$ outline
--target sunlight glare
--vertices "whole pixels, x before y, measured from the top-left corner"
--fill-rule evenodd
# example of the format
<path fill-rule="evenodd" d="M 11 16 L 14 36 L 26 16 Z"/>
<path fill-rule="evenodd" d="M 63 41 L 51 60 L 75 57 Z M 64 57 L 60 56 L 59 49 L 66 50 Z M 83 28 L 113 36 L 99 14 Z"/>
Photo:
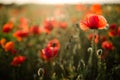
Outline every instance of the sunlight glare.
<path fill-rule="evenodd" d="M 120 0 L 0 0 L 0 3 L 5 3 L 6 4 L 13 3 L 22 4 L 29 3 L 42 4 L 72 4 L 85 3 L 120 3 Z"/>

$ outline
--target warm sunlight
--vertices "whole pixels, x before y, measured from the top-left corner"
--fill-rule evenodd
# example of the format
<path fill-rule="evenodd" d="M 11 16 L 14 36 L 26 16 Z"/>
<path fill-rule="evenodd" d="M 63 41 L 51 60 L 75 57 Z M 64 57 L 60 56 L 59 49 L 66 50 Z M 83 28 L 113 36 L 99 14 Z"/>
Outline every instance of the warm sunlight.
<path fill-rule="evenodd" d="M 120 3 L 120 0 L 0 0 L 0 3 L 6 3 L 4 4 L 15 3 L 20 4 L 29 3 L 42 4 L 70 4 L 83 3 Z"/>
<path fill-rule="evenodd" d="M 0 0 L 0 80 L 120 80 L 120 0 Z"/>

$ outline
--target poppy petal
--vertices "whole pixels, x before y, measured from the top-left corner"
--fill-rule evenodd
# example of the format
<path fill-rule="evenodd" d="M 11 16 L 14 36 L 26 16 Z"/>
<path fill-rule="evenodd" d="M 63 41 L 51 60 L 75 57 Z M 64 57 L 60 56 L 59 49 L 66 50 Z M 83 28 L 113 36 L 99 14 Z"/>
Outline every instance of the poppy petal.
<path fill-rule="evenodd" d="M 98 16 L 99 20 L 99 26 L 98 24 L 99 29 L 103 29 L 107 24 L 107 22 L 105 18 L 102 16 L 100 15 Z"/>
<path fill-rule="evenodd" d="M 89 29 L 85 22 L 86 21 L 81 21 L 80 24 L 80 28 L 84 31 L 88 29 Z"/>

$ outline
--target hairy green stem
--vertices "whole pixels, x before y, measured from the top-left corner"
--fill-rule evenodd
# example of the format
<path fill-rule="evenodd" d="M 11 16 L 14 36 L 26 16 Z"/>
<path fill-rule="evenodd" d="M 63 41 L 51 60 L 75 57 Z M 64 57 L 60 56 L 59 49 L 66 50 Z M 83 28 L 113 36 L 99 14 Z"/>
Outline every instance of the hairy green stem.
<path fill-rule="evenodd" d="M 89 80 L 91 77 L 91 80 L 95 80 L 95 79 L 97 75 L 96 76 L 97 70 L 97 53 L 96 55 L 97 47 L 95 42 L 96 34 L 96 30 L 93 30 L 93 35 L 91 43 L 90 53 L 88 61 L 88 70 L 87 68 L 88 72 L 87 70 L 88 74 L 87 73 Z"/>

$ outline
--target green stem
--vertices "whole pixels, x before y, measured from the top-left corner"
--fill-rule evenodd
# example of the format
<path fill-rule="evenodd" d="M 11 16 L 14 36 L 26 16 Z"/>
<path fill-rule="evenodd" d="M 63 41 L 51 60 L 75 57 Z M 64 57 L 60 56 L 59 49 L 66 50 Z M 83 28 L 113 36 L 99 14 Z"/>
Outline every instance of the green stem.
<path fill-rule="evenodd" d="M 93 64 L 92 64 L 94 60 L 93 60 L 96 54 L 96 50 L 95 37 L 96 37 L 95 30 L 93 31 L 93 35 L 91 43 L 91 52 L 89 57 L 88 64 L 90 66 L 95 65 Z"/>
<path fill-rule="evenodd" d="M 95 42 L 96 34 L 96 30 L 93 30 L 93 35 L 91 43 L 91 51 L 88 62 L 88 71 L 89 69 L 88 74 L 88 78 L 92 79 L 90 80 L 95 80 L 95 79 L 97 75 L 97 53 L 96 55 L 97 47 Z M 91 75 L 90 76 L 90 74 L 91 74 Z"/>

